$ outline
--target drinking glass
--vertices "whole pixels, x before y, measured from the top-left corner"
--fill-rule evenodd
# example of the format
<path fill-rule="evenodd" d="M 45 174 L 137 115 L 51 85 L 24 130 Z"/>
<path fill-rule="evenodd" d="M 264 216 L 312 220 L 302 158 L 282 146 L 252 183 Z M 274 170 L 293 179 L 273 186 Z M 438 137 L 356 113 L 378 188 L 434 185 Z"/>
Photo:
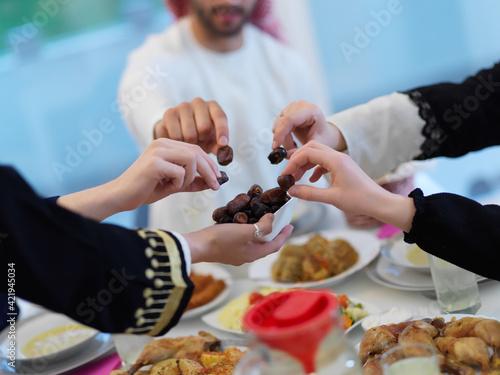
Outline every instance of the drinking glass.
<path fill-rule="evenodd" d="M 438 375 L 441 373 L 439 367 L 437 356 L 437 351 L 433 346 L 420 343 L 407 343 L 394 346 L 383 354 L 380 359 L 380 362 L 384 375 Z"/>
<path fill-rule="evenodd" d="M 428 255 L 430 268 L 433 281 L 435 288 L 438 303 L 442 312 L 449 314 L 459 313 L 468 314 L 476 314 L 481 305 L 476 275 L 475 274 L 432 255 Z"/>

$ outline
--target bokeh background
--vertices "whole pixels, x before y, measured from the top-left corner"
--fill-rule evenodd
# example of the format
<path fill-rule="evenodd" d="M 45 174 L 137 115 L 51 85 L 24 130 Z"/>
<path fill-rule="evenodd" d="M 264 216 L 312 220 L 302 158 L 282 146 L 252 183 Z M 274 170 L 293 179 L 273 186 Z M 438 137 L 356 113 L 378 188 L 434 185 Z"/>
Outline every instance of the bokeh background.
<path fill-rule="evenodd" d="M 1 0 L 0 5 L 0 163 L 14 165 L 42 196 L 61 195 L 105 182 L 117 176 L 127 168 L 139 154 L 137 146 L 122 121 L 116 105 L 117 87 L 129 53 L 143 42 L 148 34 L 161 31 L 173 21 L 160 0 Z M 288 41 L 307 57 L 322 83 L 332 110 L 339 111 L 364 102 L 379 95 L 442 81 L 458 81 L 481 68 L 490 66 L 500 59 L 500 23 L 498 19 L 500 4 L 497 0 L 350 0 L 276 0 L 276 7 Z M 417 175 L 417 185 L 424 187 L 424 192 L 449 191 L 484 201 L 500 199 L 500 150 L 496 147 L 453 160 L 441 159 Z M 120 214 L 108 220 L 130 227 L 145 224 L 144 210 Z M 346 53 L 347 46 L 356 47 L 356 52 Z M 391 14 L 390 9 L 399 9 Z"/>

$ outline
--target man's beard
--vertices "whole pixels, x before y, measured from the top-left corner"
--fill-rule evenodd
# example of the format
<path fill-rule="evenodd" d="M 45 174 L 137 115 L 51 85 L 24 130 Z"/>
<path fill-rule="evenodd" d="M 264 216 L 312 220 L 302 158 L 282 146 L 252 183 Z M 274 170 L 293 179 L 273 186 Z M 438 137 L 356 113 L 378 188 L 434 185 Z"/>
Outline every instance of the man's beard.
<path fill-rule="evenodd" d="M 207 11 L 211 14 L 207 15 L 201 7 L 195 6 L 191 1 L 191 5 L 195 11 L 201 22 L 210 33 L 215 36 L 224 37 L 231 37 L 240 33 L 243 27 L 248 20 L 253 11 L 253 8 L 247 12 L 245 12 L 245 9 L 239 6 L 224 5 L 220 5 L 212 8 Z M 214 15 L 219 12 L 235 12 L 242 16 L 241 21 L 236 25 L 230 29 L 223 30 L 217 27 L 212 18 L 211 15 Z"/>

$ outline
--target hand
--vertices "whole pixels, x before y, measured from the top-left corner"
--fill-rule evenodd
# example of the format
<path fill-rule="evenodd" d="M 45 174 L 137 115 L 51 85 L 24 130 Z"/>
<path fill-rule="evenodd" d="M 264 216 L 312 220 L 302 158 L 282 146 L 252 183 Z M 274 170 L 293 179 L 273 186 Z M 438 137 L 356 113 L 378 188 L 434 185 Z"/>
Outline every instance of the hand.
<path fill-rule="evenodd" d="M 331 204 L 348 213 L 367 215 L 407 231 L 411 228 L 412 219 L 415 213 L 415 208 L 412 199 L 391 193 L 383 188 L 366 175 L 356 163 L 346 154 L 335 151 L 328 147 L 315 141 L 311 141 L 296 151 L 291 157 L 282 175 L 293 174 L 296 181 L 300 180 L 306 171 L 315 168 L 310 178 L 310 182 L 316 182 L 323 174 L 330 173 L 331 177 L 331 186 L 325 189 L 306 185 L 294 185 L 288 191 L 289 195 L 305 200 L 322 202 Z"/>
<path fill-rule="evenodd" d="M 197 144 L 207 153 L 211 152 L 216 154 L 218 147 L 227 145 L 229 140 L 228 122 L 225 113 L 215 101 L 205 101 L 200 98 L 196 98 L 190 102 L 184 102 L 175 107 L 168 109 L 165 113 L 162 120 L 155 125 L 155 138 L 167 138 L 193 144 Z"/>
<path fill-rule="evenodd" d="M 176 192 L 190 192 L 203 190 L 209 188 L 216 190 L 220 187 L 216 178 L 221 176 L 218 168 L 213 160 L 198 146 L 167 139 L 160 139 L 152 142 L 136 161 L 119 177 L 103 185 L 60 197 L 57 201 L 59 205 L 90 218 L 100 221 L 116 213 L 135 209 L 144 204 L 152 203 Z"/>
<path fill-rule="evenodd" d="M 123 204 L 122 210 L 132 210 L 144 204 L 152 203 L 177 192 L 195 192 L 210 188 L 216 191 L 220 187 L 216 178 L 221 176 L 216 163 L 198 146 L 163 138 L 152 142 L 135 162 L 120 176 L 109 183 L 117 186 L 114 190 L 119 192 L 120 199 Z"/>
<path fill-rule="evenodd" d="M 346 146 L 344 139 L 338 128 L 328 123 L 320 108 L 314 104 L 302 100 L 297 102 L 292 103 L 282 110 L 278 118 L 276 119 L 273 127 L 274 137 L 272 148 L 276 148 L 282 145 L 291 155 L 297 147 L 293 141 L 292 132 L 302 144 L 315 140 L 337 150 L 341 151 L 345 150 Z"/>
<path fill-rule="evenodd" d="M 255 239 L 254 236 L 256 229 L 253 224 L 217 224 L 202 230 L 184 235 L 189 244 L 193 263 L 202 262 L 216 262 L 233 265 L 240 265 L 244 263 L 253 261 L 266 256 L 279 250 L 284 243 L 289 237 L 293 229 L 292 225 L 287 225 L 283 229 L 272 241 L 266 242 L 262 242 Z M 269 234 L 272 230 L 273 214 L 266 214 L 259 221 L 257 225 L 265 234 Z"/>

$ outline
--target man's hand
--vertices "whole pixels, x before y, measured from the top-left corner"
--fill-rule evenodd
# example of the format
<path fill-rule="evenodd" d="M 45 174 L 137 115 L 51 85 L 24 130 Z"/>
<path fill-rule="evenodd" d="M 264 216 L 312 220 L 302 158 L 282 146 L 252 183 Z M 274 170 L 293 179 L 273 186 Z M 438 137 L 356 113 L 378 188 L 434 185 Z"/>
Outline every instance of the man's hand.
<path fill-rule="evenodd" d="M 229 140 L 228 122 L 225 113 L 215 101 L 205 101 L 200 98 L 196 98 L 189 102 L 184 102 L 175 107 L 168 109 L 165 113 L 162 120 L 156 124 L 154 130 L 155 138 L 167 138 L 200 146 L 206 152 L 216 154 L 218 147 L 227 145 Z"/>

